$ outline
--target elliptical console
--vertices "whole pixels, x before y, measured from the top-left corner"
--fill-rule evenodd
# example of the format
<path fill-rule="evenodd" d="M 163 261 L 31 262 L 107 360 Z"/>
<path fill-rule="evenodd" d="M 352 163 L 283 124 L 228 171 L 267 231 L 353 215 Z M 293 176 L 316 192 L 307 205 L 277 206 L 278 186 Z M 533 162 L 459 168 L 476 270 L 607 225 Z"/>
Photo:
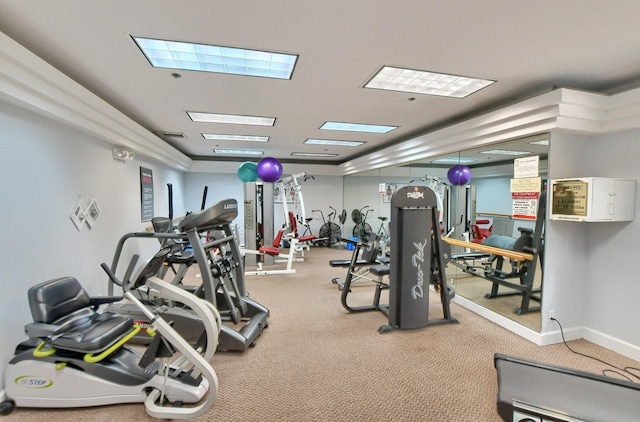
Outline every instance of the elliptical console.
<path fill-rule="evenodd" d="M 213 226 L 217 226 L 223 224 L 229 224 L 238 216 L 238 207 L 236 199 L 226 199 L 218 202 L 205 210 L 187 214 L 179 224 L 178 228 L 182 233 L 197 228 L 203 230 Z"/>

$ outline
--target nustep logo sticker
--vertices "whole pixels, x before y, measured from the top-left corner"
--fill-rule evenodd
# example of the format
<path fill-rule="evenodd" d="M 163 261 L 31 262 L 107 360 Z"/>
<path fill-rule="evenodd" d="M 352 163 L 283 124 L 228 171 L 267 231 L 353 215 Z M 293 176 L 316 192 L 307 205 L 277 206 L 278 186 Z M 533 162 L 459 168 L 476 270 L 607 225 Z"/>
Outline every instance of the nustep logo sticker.
<path fill-rule="evenodd" d="M 22 376 L 15 379 L 15 383 L 26 388 L 39 389 L 51 387 L 53 385 L 53 381 L 45 378 L 41 378 L 36 376 Z"/>

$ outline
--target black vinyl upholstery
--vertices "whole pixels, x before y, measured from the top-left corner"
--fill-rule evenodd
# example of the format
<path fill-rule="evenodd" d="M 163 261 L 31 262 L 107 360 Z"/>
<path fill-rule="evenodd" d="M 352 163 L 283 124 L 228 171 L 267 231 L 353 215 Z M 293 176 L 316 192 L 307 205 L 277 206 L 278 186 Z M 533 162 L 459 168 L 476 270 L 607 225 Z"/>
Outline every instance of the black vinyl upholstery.
<path fill-rule="evenodd" d="M 56 348 L 86 353 L 95 353 L 105 349 L 117 341 L 131 329 L 133 320 L 129 317 L 108 312 L 100 313 L 91 307 L 91 298 L 75 277 L 62 277 L 39 284 L 30 288 L 28 292 L 28 297 L 31 311 L 34 322 L 24 327 L 27 334 L 38 332 L 38 337 Z"/>

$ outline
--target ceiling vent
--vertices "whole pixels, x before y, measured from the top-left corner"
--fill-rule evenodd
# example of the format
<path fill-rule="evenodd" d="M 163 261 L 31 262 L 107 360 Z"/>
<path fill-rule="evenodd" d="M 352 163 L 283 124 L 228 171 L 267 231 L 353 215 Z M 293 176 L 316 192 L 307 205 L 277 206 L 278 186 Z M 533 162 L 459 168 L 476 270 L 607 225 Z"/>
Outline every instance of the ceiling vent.
<path fill-rule="evenodd" d="M 185 134 L 184 133 L 176 132 L 156 132 L 158 135 L 164 138 L 177 139 L 185 139 L 187 138 Z"/>

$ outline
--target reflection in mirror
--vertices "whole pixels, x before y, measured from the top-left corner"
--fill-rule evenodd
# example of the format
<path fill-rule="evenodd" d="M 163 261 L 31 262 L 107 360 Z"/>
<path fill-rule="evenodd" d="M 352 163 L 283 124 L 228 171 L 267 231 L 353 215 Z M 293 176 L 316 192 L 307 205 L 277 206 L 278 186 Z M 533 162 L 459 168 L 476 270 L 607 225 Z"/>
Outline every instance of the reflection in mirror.
<path fill-rule="evenodd" d="M 473 243 L 473 247 L 452 246 L 452 254 L 457 254 L 460 259 L 452 260 L 448 268 L 448 278 L 453 281 L 457 294 L 475 303 L 513 320 L 537 332 L 541 329 L 540 303 L 542 275 L 541 256 L 544 218 L 537 219 L 538 193 L 547 175 L 548 136 L 544 134 L 463 152 L 457 157 L 472 169 L 472 178 L 469 184 L 457 187 L 454 206 L 459 216 L 463 216 L 464 226 L 454 232 L 452 238 Z M 514 160 L 538 156 L 538 164 L 531 169 L 536 173 L 518 180 L 518 184 L 531 180 L 535 181 L 533 188 L 528 187 L 519 193 L 511 193 L 517 187 L 514 177 Z M 478 244 L 500 248 L 496 253 L 476 249 Z M 504 250 L 528 254 L 504 256 Z"/>
<path fill-rule="evenodd" d="M 503 241 L 513 245 L 524 231 L 534 231 L 536 224 L 536 211 L 525 211 L 525 218 L 513 218 L 514 202 L 511 191 L 511 180 L 514 176 L 514 159 L 539 156 L 538 171 L 540 179 L 547 180 L 548 134 L 543 134 L 432 158 L 422 161 L 344 177 L 344 203 L 348 215 L 344 230 L 344 234 L 354 234 L 355 224 L 349 215 L 354 210 L 371 209 L 367 218 L 373 234 L 379 233 L 381 226 L 389 233 L 390 195 L 399 188 L 408 184 L 419 184 L 431 187 L 439 198 L 439 204 L 442 236 L 461 241 L 481 244 L 490 235 L 495 235 L 492 241 Z M 514 294 L 490 298 L 494 283 L 485 277 L 485 271 L 495 272 L 498 259 L 495 255 L 455 245 L 451 247 L 453 254 L 466 254 L 471 258 L 447 266 L 447 278 L 454 287 L 457 295 L 513 320 L 537 332 L 541 330 L 541 317 L 539 311 L 533 311 L 540 305 L 534 300 L 530 300 L 529 312 L 515 313 L 521 306 L 521 291 L 500 287 L 497 291 Z M 500 259 L 500 271 L 510 274 L 521 274 L 522 263 L 508 258 Z M 449 178 L 447 173 L 455 165 L 469 166 L 471 177 L 469 181 Z M 540 286 L 542 275 L 540 261 L 536 260 L 533 275 L 533 286 Z M 521 276 L 510 277 L 509 282 L 521 284 Z M 537 205 L 537 200 L 523 200 L 524 205 Z M 534 287 L 533 296 L 537 296 Z"/>

